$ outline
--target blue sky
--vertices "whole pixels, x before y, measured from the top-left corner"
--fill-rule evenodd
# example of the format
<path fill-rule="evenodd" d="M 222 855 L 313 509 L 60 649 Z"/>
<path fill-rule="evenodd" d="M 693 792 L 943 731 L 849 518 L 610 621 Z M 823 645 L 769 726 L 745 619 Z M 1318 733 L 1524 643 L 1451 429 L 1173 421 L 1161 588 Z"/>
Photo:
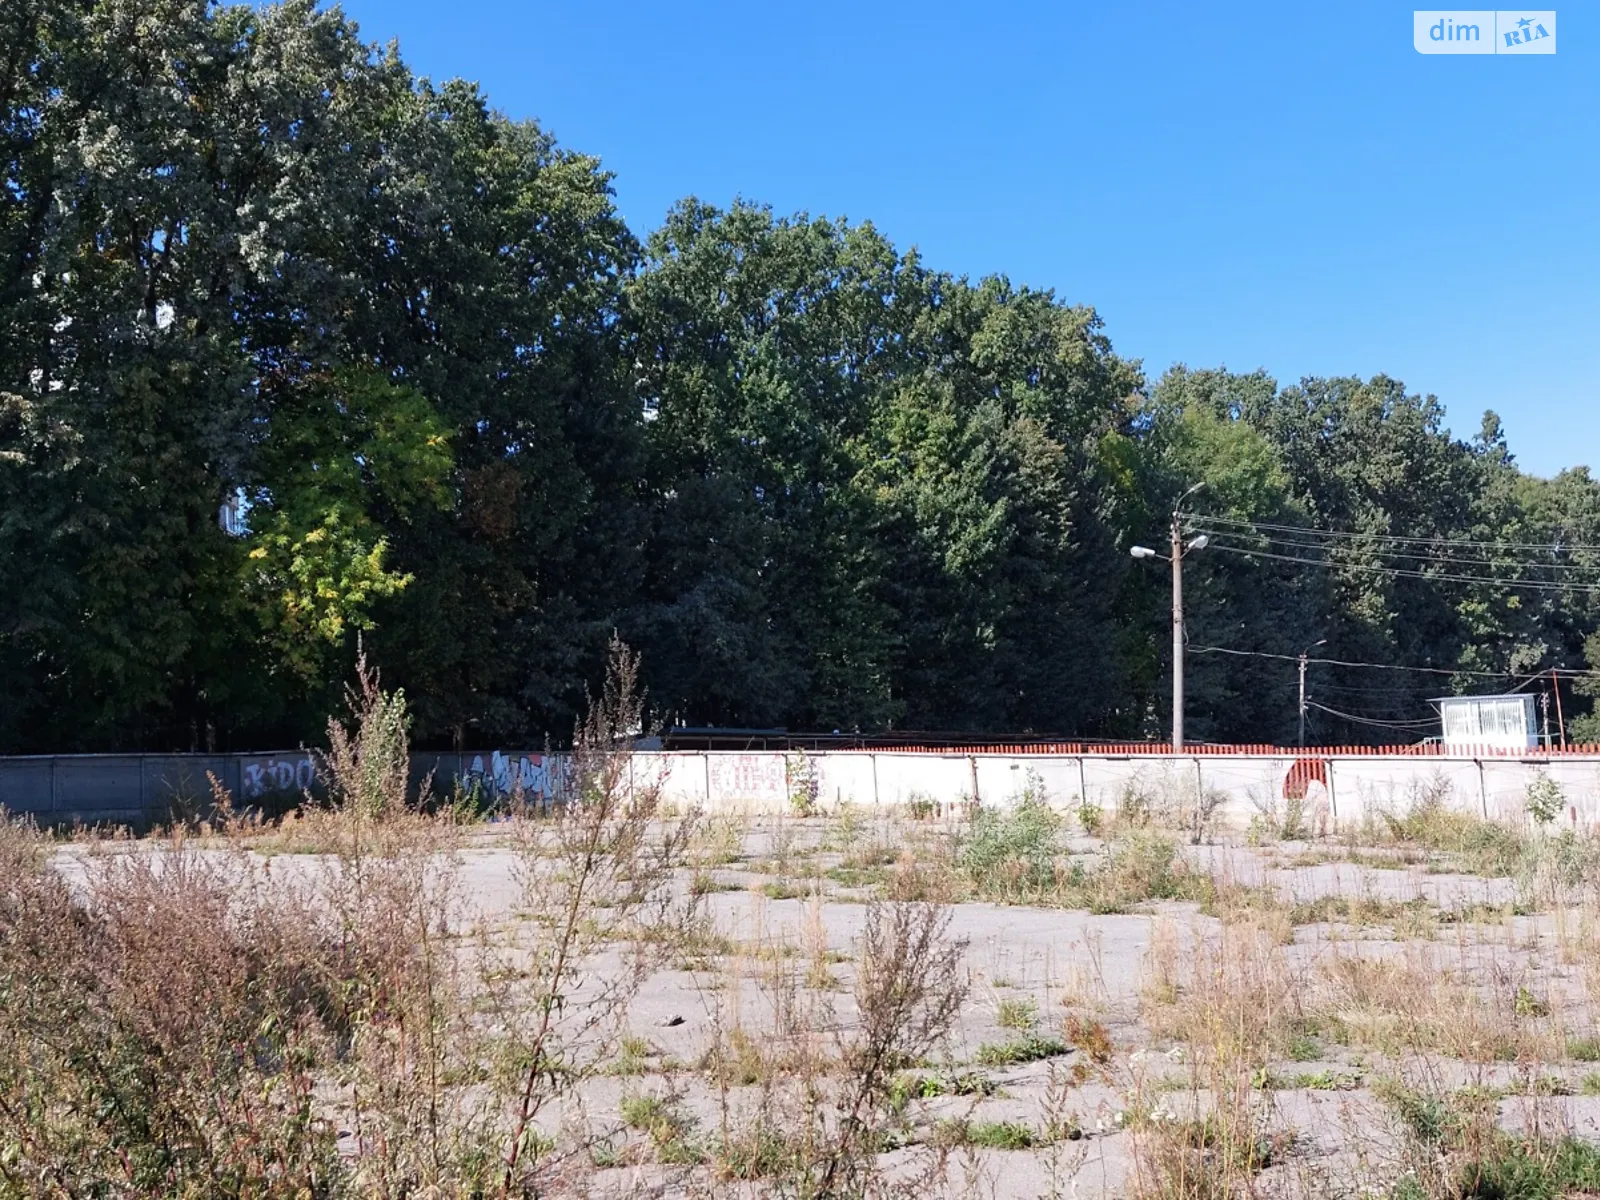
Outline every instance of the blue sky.
<path fill-rule="evenodd" d="M 930 266 L 976 276 L 998 272 L 1099 309 L 1115 347 L 1157 375 L 1170 363 L 1268 370 L 1285 382 L 1305 374 L 1388 373 L 1441 398 L 1459 435 L 1476 433 L 1483 408 L 1499 411 L 1521 464 L 1541 474 L 1600 459 L 1600 3 L 1560 8 L 1556 56 L 1421 56 L 1412 47 L 1412 9 L 1390 4 L 994 3 L 685 3 L 351 0 L 344 5 L 370 41 L 395 39 L 419 73 L 475 79 L 509 116 L 537 118 L 566 145 L 598 155 L 615 175 L 620 209 L 642 236 L 684 195 L 724 204 L 739 195 L 777 208 L 871 221 L 902 248 L 917 246 Z"/>

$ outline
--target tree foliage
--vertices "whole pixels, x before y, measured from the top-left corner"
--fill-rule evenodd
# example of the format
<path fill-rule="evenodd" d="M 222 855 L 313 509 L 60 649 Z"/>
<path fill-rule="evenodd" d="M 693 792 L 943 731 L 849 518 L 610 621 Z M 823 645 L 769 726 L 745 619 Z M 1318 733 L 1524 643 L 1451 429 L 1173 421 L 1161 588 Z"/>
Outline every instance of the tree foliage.
<path fill-rule="evenodd" d="M 937 271 L 869 225 L 684 200 L 642 244 L 619 217 L 600 162 L 560 146 L 537 124 L 500 117 L 472 84 L 422 80 L 340 14 L 303 0 L 258 9 L 186 0 L 17 0 L 0 21 L 0 679 L 0 751 L 267 745 L 315 737 L 361 647 L 410 698 L 414 736 L 444 745 L 537 742 L 568 729 L 615 630 L 641 649 L 658 716 L 691 724 L 1145 737 L 1167 726 L 1167 579 L 1128 558 L 1132 543 L 1164 545 L 1171 507 L 1197 482 L 1184 529 L 1215 537 L 1188 565 L 1191 732 L 1216 740 L 1288 741 L 1296 735 L 1296 655 L 1430 669 L 1432 673 L 1315 666 L 1315 739 L 1404 740 L 1420 735 L 1431 697 L 1599 663 L 1600 485 L 1582 468 L 1545 480 L 1520 472 L 1492 413 L 1469 441 L 1448 432 L 1441 403 L 1386 377 L 1299 380 L 1175 367 L 1153 382 L 1113 348 L 1094 310 L 995 276 L 975 281 Z M 1565 701 L 1581 724 L 1600 686 L 1583 679 Z"/>

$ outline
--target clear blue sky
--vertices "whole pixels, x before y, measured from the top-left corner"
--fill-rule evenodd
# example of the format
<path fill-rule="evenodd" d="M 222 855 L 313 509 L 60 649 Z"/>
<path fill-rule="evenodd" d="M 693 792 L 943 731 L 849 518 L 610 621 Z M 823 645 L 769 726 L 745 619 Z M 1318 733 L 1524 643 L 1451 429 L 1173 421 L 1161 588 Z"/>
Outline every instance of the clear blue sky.
<path fill-rule="evenodd" d="M 1305 374 L 1388 373 L 1443 399 L 1457 434 L 1471 436 L 1486 406 L 1499 410 L 1520 463 L 1544 475 L 1600 456 L 1600 0 L 1560 8 L 1556 56 L 1419 56 L 1412 47 L 1412 8 L 1386 3 L 1200 5 L 1174 2 L 953 4 L 820 0 L 807 4 L 352 0 L 344 5 L 370 41 L 396 39 L 416 71 L 478 80 L 496 107 L 515 117 L 536 117 L 566 145 L 598 155 L 615 175 L 620 208 L 642 236 L 685 194 L 723 205 L 738 195 L 792 211 L 869 220 L 901 247 L 918 246 L 929 265 L 975 276 L 998 272 L 1097 308 L 1119 353 L 1142 359 L 1152 378 L 1172 362 L 1267 369 L 1285 382 Z"/>

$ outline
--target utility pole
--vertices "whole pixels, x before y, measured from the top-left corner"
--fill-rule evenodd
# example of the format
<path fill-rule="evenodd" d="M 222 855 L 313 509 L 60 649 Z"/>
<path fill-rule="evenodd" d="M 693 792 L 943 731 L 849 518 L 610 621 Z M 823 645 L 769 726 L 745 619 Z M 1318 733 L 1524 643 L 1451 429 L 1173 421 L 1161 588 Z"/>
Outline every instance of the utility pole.
<path fill-rule="evenodd" d="M 1567 743 L 1560 691 L 1560 682 L 1556 667 L 1551 667 L 1552 689 L 1554 690 L 1561 749 L 1567 749 Z"/>
<path fill-rule="evenodd" d="M 1540 697 L 1540 706 L 1542 711 L 1543 725 L 1543 740 L 1545 749 L 1549 750 L 1552 745 L 1549 714 L 1550 702 L 1549 692 L 1543 692 Z"/>
<path fill-rule="evenodd" d="M 1328 639 L 1322 639 L 1302 651 L 1298 660 L 1299 692 L 1299 734 L 1298 745 L 1303 748 L 1306 742 L 1306 731 L 1307 703 L 1306 684 L 1309 650 L 1326 645 Z"/>
<path fill-rule="evenodd" d="M 1182 751 L 1184 741 L 1184 665 L 1185 648 L 1182 579 L 1182 564 L 1184 547 L 1180 512 L 1175 507 L 1170 525 L 1170 543 L 1172 610 L 1172 748 L 1175 753 Z"/>
<path fill-rule="evenodd" d="M 1172 644 L 1173 666 L 1172 748 L 1175 753 L 1182 751 L 1184 744 L 1184 652 L 1185 648 L 1182 587 L 1182 561 L 1188 552 L 1204 548 L 1208 543 L 1208 536 L 1201 534 L 1184 543 L 1182 506 L 1185 500 L 1206 485 L 1202 482 L 1191 487 L 1179 497 L 1172 513 L 1170 531 L 1170 555 L 1162 555 L 1151 549 L 1137 545 L 1131 548 L 1131 554 L 1135 559 L 1162 558 L 1170 561 L 1172 573 Z"/>
<path fill-rule="evenodd" d="M 1307 713 L 1306 692 L 1306 680 L 1308 661 L 1307 653 L 1303 651 L 1299 657 L 1298 664 L 1299 697 L 1298 704 L 1299 725 L 1298 746 L 1304 749 L 1306 737 L 1306 717 Z"/>

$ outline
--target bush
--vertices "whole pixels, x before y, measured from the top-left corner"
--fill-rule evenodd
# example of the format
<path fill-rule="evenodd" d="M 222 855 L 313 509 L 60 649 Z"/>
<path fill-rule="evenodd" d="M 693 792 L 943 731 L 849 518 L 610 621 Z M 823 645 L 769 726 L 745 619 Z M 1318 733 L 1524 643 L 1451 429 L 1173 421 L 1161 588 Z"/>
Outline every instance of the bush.
<path fill-rule="evenodd" d="M 1208 877 L 1192 871 L 1179 855 L 1177 846 L 1171 839 L 1147 830 L 1134 830 L 1125 833 L 1110 845 L 1106 862 L 1086 877 L 1081 886 L 1085 906 L 1095 913 L 1123 912 L 1137 904 L 1152 900 L 1205 900 L 1209 883 Z"/>
<path fill-rule="evenodd" d="M 1449 803 L 1450 788 L 1440 780 L 1414 790 L 1403 814 L 1380 813 L 1390 839 L 1457 857 L 1462 868 L 1472 873 L 1490 876 L 1508 876 L 1517 874 L 1526 857 L 1526 836 L 1509 827 L 1452 807 Z"/>
<path fill-rule="evenodd" d="M 84 898 L 74 895 L 41 856 L 32 831 L 0 821 L 0 1115 L 0 1190 L 25 1177 L 60 1195 L 123 1194 L 259 1194 L 272 1185 L 290 1192 L 339 1175 L 335 1129 L 317 1114 L 313 1090 L 316 1074 L 351 1035 L 353 1015 L 344 1002 L 353 981 L 323 919 L 294 897 L 257 890 L 243 852 L 201 854 L 177 839 L 162 855 L 119 855 L 91 863 Z"/>
<path fill-rule="evenodd" d="M 1525 809 L 1537 825 L 1550 825 L 1566 806 L 1565 793 L 1559 784 L 1541 770 L 1525 790 Z"/>
<path fill-rule="evenodd" d="M 352 722 L 348 727 L 336 718 L 328 721 L 329 751 L 320 757 L 319 772 L 327 783 L 330 804 L 346 814 L 365 819 L 377 819 L 406 810 L 411 799 L 408 736 L 409 716 L 403 691 L 387 692 L 382 689 L 377 671 L 368 667 L 364 652 L 356 660 L 357 686 L 345 689 Z"/>
<path fill-rule="evenodd" d="M 1063 822 L 1060 816 L 1034 794 L 1026 794 L 1010 811 L 979 809 L 957 854 L 957 865 L 980 895 L 1009 898 L 1050 887 L 1055 881 L 1055 864 L 1058 856 Z"/>

